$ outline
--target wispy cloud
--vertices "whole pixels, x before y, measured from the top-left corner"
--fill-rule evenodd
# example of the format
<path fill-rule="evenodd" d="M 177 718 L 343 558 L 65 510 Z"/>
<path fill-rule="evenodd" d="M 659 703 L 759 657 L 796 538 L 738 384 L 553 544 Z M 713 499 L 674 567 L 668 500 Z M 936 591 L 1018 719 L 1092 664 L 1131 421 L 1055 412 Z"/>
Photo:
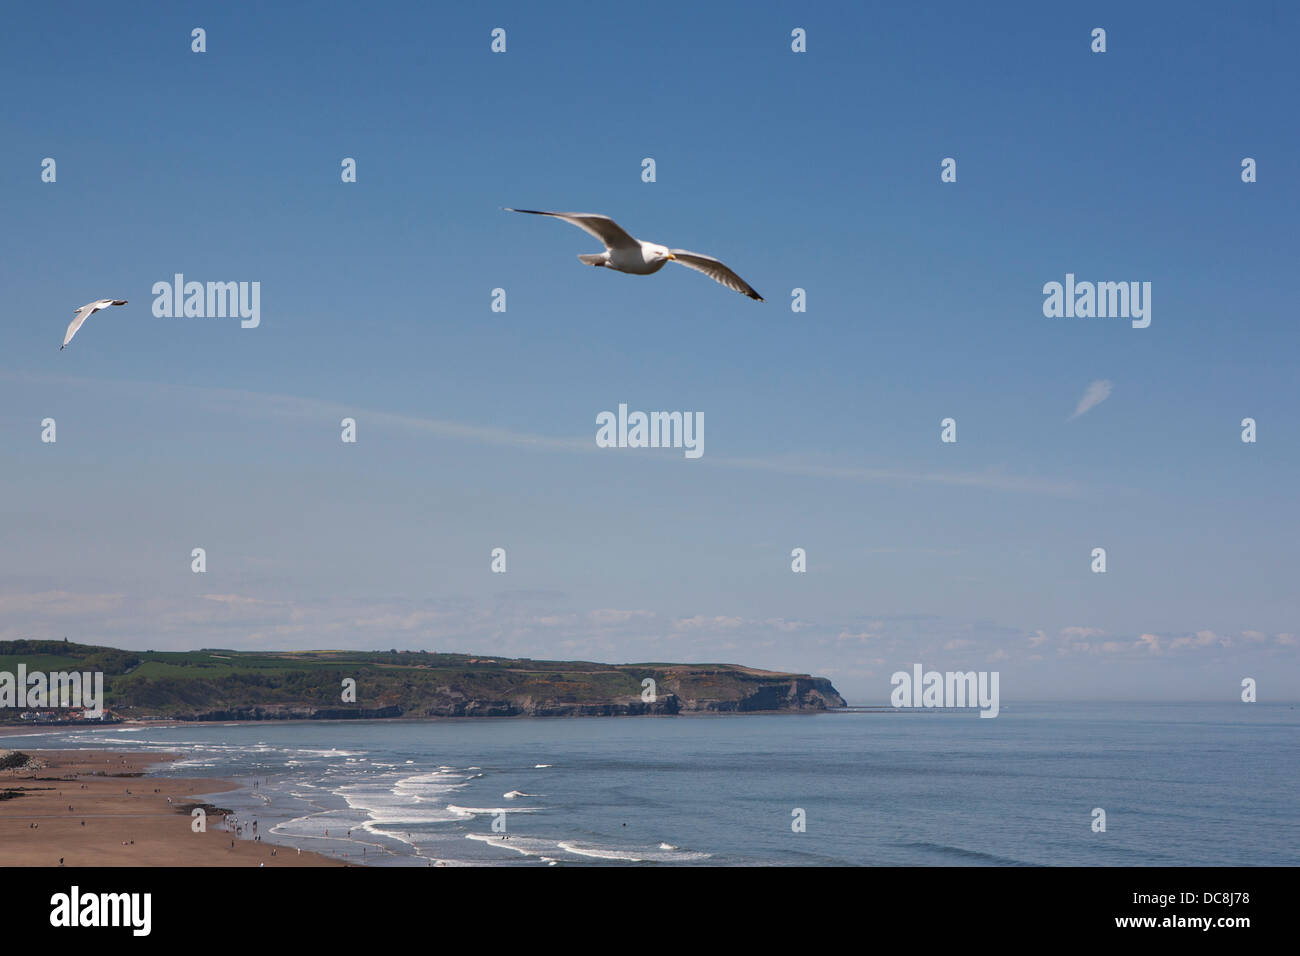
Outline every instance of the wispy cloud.
<path fill-rule="evenodd" d="M 234 413 L 253 418 L 309 422 L 316 425 L 322 418 L 337 421 L 350 416 L 366 422 L 370 426 L 478 444 L 568 452 L 600 453 L 595 443 L 595 409 L 592 413 L 590 435 L 579 437 L 543 436 L 496 426 L 458 422 L 373 410 L 312 398 L 201 386 L 120 381 L 0 372 L 0 378 L 91 387 L 154 398 L 159 394 L 191 396 L 193 400 L 222 414 Z M 811 455 L 795 454 L 782 457 L 734 457 L 706 456 L 700 460 L 706 467 L 718 465 L 749 470 L 863 483 L 926 484 L 970 487 L 1062 497 L 1079 497 L 1084 490 L 1075 480 L 1058 480 L 1008 474 L 998 469 L 967 472 L 957 472 L 819 462 Z"/>
<path fill-rule="evenodd" d="M 1075 411 L 1069 420 L 1076 419 L 1089 411 L 1107 399 L 1111 394 L 1114 384 L 1108 380 L 1095 380 L 1088 385 L 1078 403 Z"/>

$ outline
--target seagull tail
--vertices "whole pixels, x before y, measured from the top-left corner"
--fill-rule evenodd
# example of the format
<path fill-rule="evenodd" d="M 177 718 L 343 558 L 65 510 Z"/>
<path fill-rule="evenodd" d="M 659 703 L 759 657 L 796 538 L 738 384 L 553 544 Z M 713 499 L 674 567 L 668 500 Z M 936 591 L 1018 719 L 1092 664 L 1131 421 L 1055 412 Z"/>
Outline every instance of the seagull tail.
<path fill-rule="evenodd" d="M 606 256 L 603 254 L 578 254 L 579 260 L 585 264 L 600 267 L 605 265 Z"/>

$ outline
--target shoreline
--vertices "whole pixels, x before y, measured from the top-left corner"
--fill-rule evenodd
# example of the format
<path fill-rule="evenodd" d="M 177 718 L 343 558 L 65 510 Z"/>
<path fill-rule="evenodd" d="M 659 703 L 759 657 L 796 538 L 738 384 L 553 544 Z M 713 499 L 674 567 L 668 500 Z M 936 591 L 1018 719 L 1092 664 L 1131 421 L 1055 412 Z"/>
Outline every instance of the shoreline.
<path fill-rule="evenodd" d="M 0 866 L 338 866 L 357 865 L 287 845 L 241 839 L 222 827 L 226 813 L 203 798 L 244 788 L 229 779 L 158 777 L 150 773 L 157 765 L 179 759 L 177 754 L 103 750 L 21 750 L 38 764 L 0 771 Z M 206 832 L 193 832 L 190 810 L 197 805 L 206 811 Z"/>

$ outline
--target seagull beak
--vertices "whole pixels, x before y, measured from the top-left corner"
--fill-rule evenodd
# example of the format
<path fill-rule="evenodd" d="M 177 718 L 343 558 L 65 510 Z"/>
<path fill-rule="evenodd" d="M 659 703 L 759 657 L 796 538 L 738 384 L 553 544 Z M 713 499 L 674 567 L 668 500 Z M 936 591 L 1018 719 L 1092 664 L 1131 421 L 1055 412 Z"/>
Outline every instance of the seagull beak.
<path fill-rule="evenodd" d="M 673 254 L 669 253 L 667 256 L 667 259 L 675 261 L 677 257 Z"/>

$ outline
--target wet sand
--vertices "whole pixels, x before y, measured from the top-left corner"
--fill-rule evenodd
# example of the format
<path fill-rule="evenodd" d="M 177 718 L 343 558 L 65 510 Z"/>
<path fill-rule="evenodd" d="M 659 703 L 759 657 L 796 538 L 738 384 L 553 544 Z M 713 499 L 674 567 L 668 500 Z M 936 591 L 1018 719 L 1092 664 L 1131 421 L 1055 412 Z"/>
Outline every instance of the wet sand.
<path fill-rule="evenodd" d="M 224 815 L 207 807 L 207 832 L 194 833 L 188 805 L 205 803 L 199 796 L 239 789 L 234 782 L 212 778 L 167 778 L 144 776 L 150 766 L 178 758 L 173 754 L 54 750 L 41 751 L 22 748 L 22 752 L 38 759 L 45 767 L 0 770 L 0 866 L 60 866 L 107 866 L 341 866 L 346 864 L 312 852 L 243 839 L 218 828 Z"/>

